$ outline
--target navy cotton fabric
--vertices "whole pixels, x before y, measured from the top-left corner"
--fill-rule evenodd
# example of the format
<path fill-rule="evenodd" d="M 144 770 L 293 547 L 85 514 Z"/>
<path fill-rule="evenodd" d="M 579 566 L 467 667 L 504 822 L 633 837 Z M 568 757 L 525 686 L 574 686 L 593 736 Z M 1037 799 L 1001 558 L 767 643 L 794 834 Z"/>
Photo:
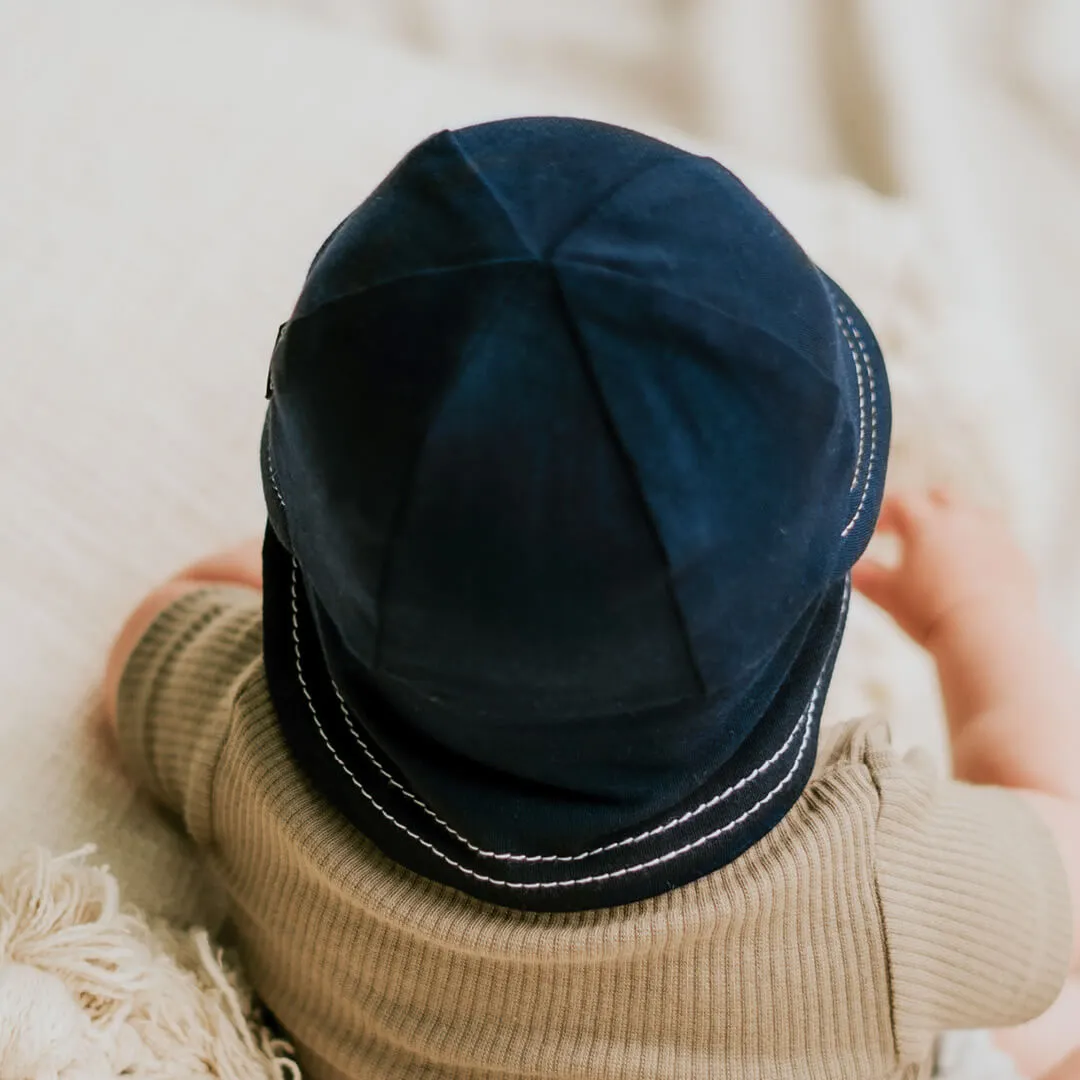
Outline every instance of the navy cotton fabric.
<path fill-rule="evenodd" d="M 735 177 L 717 164 L 632 132 L 584 121 L 539 117 L 438 134 L 416 148 L 322 246 L 275 352 L 262 456 L 268 508 L 266 630 L 269 685 L 293 750 L 323 791 L 391 856 L 425 874 L 497 902 L 542 909 L 602 906 L 656 893 L 728 862 L 782 818 L 808 778 L 820 709 L 846 612 L 847 572 L 867 542 L 881 497 L 889 435 L 888 387 L 874 336 L 855 307 Z"/>

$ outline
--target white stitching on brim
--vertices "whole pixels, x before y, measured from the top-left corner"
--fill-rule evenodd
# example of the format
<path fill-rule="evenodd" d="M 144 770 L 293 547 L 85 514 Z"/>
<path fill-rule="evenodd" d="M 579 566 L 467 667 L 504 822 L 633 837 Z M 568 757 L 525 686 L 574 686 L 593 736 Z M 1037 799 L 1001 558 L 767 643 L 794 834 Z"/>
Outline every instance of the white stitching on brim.
<path fill-rule="evenodd" d="M 291 589 L 292 633 L 298 680 L 317 730 L 331 756 L 361 794 L 382 817 L 449 866 L 474 879 L 491 885 L 522 890 L 560 888 L 597 883 L 640 872 L 668 862 L 732 831 L 769 803 L 790 783 L 797 772 L 804 756 L 813 730 L 811 719 L 818 702 L 825 669 L 819 676 L 808 704 L 796 726 L 804 728 L 797 755 L 789 770 L 772 789 L 747 810 L 725 825 L 674 850 L 646 861 L 616 870 L 569 880 L 546 882 L 512 882 L 473 871 L 440 850 L 396 818 L 372 796 L 340 756 L 323 728 L 303 674 L 300 649 L 297 591 L 297 565 L 294 558 L 292 565 Z M 843 607 L 830 648 L 834 648 L 842 627 L 850 592 L 849 584 L 845 589 Z M 453 834 L 479 854 L 484 853 L 458 834 Z M 368 756 L 384 775 L 388 775 L 374 759 L 368 750 Z M 645 838 L 663 830 L 653 830 L 634 840 Z M 335 691 L 344 708 L 344 702 L 335 685 Z M 411 796 L 416 803 L 427 809 L 415 796 Z M 524 858 L 507 854 L 505 858 Z M 664 828 L 679 823 L 679 819 Z"/>
<path fill-rule="evenodd" d="M 864 382 L 861 366 L 851 339 L 839 317 L 836 317 L 836 324 L 845 339 L 852 358 L 857 378 L 859 413 L 859 432 L 857 456 L 848 492 L 853 492 L 857 485 L 861 470 L 865 446 L 866 430 L 866 412 Z M 843 305 L 839 304 L 841 311 L 843 311 Z"/>
<path fill-rule="evenodd" d="M 279 486 L 270 456 L 269 447 L 267 453 L 267 468 L 272 487 L 275 493 L 283 512 L 287 513 L 286 505 Z"/>
<path fill-rule="evenodd" d="M 526 863 L 567 863 L 576 862 L 623 847 L 639 843 L 675 828 L 727 800 L 773 766 L 789 749 L 808 720 L 820 690 L 821 678 L 815 687 L 810 702 L 782 746 L 769 758 L 735 784 L 696 807 L 665 823 L 640 834 L 572 855 L 528 855 L 488 850 L 479 847 L 455 829 L 417 796 L 406 788 L 383 767 L 356 730 L 346 703 L 332 677 L 330 681 L 338 700 L 348 729 L 364 754 L 384 778 L 453 837 L 478 856 L 497 860 Z"/>
<path fill-rule="evenodd" d="M 863 434 L 865 426 L 863 384 L 859 363 L 860 357 L 865 366 L 870 398 L 870 446 L 867 458 L 866 474 L 859 502 L 853 515 L 841 533 L 841 538 L 846 538 L 860 519 L 867 501 L 876 461 L 877 439 L 877 397 L 872 365 L 859 330 L 843 302 L 838 300 L 837 305 L 847 325 L 837 317 L 836 322 L 848 346 L 858 378 L 860 409 L 860 441 L 852 487 L 854 489 L 862 459 L 863 447 Z"/>

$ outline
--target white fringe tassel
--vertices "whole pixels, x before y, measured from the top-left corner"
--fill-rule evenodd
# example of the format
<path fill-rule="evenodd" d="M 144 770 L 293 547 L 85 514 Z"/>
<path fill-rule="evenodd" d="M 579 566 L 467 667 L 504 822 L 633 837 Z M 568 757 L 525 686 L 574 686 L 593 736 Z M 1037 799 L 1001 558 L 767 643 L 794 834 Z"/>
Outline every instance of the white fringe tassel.
<path fill-rule="evenodd" d="M 302 1076 L 287 1044 L 273 1037 L 258 1019 L 252 994 L 202 929 L 184 931 L 151 922 L 140 912 L 120 903 L 118 883 L 108 870 L 86 861 L 95 849 L 91 846 L 55 859 L 43 850 L 30 851 L 0 874 L 0 1076 L 5 1080 L 176 1080 L 207 1076 L 223 1080 L 298 1080 Z"/>

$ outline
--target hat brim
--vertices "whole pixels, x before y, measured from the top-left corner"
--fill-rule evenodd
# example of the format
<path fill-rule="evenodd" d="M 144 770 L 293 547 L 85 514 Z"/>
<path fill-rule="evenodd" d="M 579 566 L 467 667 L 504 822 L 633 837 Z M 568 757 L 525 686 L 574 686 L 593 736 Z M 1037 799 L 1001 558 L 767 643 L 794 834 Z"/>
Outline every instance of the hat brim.
<path fill-rule="evenodd" d="M 856 304 L 829 276 L 819 270 L 831 302 L 843 349 L 850 360 L 850 366 L 841 368 L 848 373 L 847 391 L 859 418 L 857 458 L 852 479 L 847 519 L 842 526 L 837 554 L 839 572 L 849 570 L 865 550 L 877 521 L 884 495 L 891 433 L 891 399 L 888 378 L 881 349 L 869 324 Z"/>
<path fill-rule="evenodd" d="M 296 760 L 316 790 L 391 859 L 421 875 L 498 905 L 538 911 L 569 911 L 608 907 L 654 896 L 701 877 L 729 863 L 774 828 L 788 812 L 809 781 L 815 759 L 821 711 L 845 623 L 850 587 L 846 577 L 830 587 L 807 617 L 802 643 L 780 689 L 754 724 L 750 735 L 721 769 L 689 797 L 660 815 L 586 851 L 569 854 L 491 850 L 454 828 L 451 815 L 428 807 L 384 753 L 359 712 L 351 709 L 327 667 L 301 569 L 268 526 L 264 546 L 264 651 L 268 684 L 284 736 Z M 707 710 L 708 701 L 693 704 Z"/>

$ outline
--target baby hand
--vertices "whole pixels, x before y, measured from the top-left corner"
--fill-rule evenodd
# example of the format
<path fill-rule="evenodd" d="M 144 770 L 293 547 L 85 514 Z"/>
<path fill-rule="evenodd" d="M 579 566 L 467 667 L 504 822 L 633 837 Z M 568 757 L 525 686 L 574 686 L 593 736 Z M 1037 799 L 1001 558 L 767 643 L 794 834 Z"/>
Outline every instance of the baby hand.
<path fill-rule="evenodd" d="M 886 499 L 877 528 L 881 532 L 894 535 L 901 543 L 900 562 L 894 567 L 866 557 L 853 570 L 854 586 L 893 617 L 902 629 L 918 643 L 927 647 L 959 620 L 1033 613 L 1036 606 L 1036 584 L 1033 570 L 999 518 L 989 512 L 957 502 L 942 491 L 924 495 L 907 494 Z"/>
<path fill-rule="evenodd" d="M 120 680 L 132 650 L 154 620 L 162 611 L 187 593 L 211 584 L 237 585 L 257 589 L 262 588 L 261 540 L 254 539 L 202 559 L 189 566 L 150 593 L 129 617 L 113 645 L 107 664 L 104 686 L 105 712 L 111 723 L 116 718 Z"/>
<path fill-rule="evenodd" d="M 204 558 L 186 568 L 177 575 L 177 580 L 247 586 L 256 589 L 262 589 L 262 541 L 258 537 Z"/>

